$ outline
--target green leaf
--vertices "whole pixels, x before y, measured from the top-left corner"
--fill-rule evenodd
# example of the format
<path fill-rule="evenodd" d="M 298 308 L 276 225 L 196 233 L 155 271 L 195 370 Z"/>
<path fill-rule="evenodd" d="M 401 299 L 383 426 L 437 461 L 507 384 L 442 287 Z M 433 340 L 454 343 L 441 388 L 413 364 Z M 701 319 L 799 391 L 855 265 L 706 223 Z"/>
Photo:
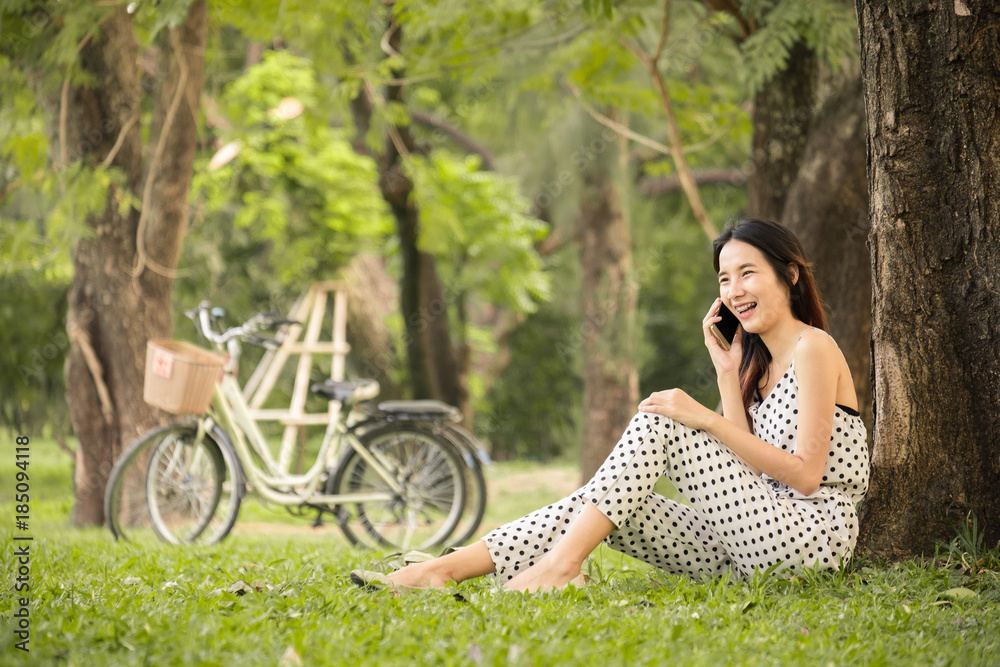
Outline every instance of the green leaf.
<path fill-rule="evenodd" d="M 967 588 L 961 587 L 957 587 L 941 592 L 939 596 L 955 599 L 975 598 L 979 595 L 977 592 Z"/>

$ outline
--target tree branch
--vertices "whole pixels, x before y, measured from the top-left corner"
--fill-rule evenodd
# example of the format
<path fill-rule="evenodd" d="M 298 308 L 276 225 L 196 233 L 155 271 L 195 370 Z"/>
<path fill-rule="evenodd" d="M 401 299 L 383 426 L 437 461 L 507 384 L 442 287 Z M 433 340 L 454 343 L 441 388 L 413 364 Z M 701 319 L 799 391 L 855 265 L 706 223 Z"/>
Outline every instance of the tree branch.
<path fill-rule="evenodd" d="M 58 128 L 59 136 L 59 154 L 60 164 L 58 165 L 60 169 L 65 169 L 68 161 L 68 151 L 66 143 L 67 139 L 67 128 L 68 100 L 70 84 L 69 69 L 69 65 L 67 65 L 67 71 L 62 85 L 60 99 L 59 122 Z M 92 33 L 88 32 L 81 40 L 76 49 L 77 57 L 92 37 Z M 64 182 L 61 187 L 65 188 Z"/>
<path fill-rule="evenodd" d="M 115 143 L 105 158 L 102 162 L 102 167 L 107 167 L 110 165 L 120 149 L 124 141 L 126 135 L 131 128 L 139 119 L 138 109 L 135 115 L 134 115 L 125 123 L 120 131 Z"/>
<path fill-rule="evenodd" d="M 134 279 L 138 278 L 145 268 L 172 280 L 176 275 L 176 270 L 161 266 L 146 255 L 145 246 L 145 229 L 148 222 L 152 188 L 160 165 L 171 127 L 184 94 L 188 76 L 188 68 L 182 53 L 182 48 L 177 33 L 177 29 L 171 29 L 169 35 L 174 51 L 180 57 L 176 58 L 179 69 L 179 78 L 174 96 L 170 103 L 162 129 L 153 153 L 143 190 L 140 218 L 137 227 L 136 239 L 137 257 L 131 274 Z"/>
<path fill-rule="evenodd" d="M 744 185 L 747 180 L 747 171 L 741 168 L 734 168 L 730 169 L 709 169 L 691 172 L 697 187 L 715 185 Z M 638 180 L 638 189 L 642 194 L 652 197 L 665 195 L 683 188 L 678 175 L 659 177 L 645 177 Z"/>
<path fill-rule="evenodd" d="M 756 30 L 755 22 L 750 22 L 741 15 L 738 2 L 735 0 L 701 0 L 701 4 L 710 10 L 714 11 L 718 11 L 729 14 L 734 17 L 739 25 L 743 40 Z"/>
<path fill-rule="evenodd" d="M 84 358 L 85 362 L 94 382 L 101 405 L 103 415 L 106 423 L 111 424 L 114 416 L 114 410 L 108 389 L 103 378 L 103 368 L 91 344 L 89 336 L 80 326 L 69 326 L 68 332 L 71 339 L 77 346 Z"/>
<path fill-rule="evenodd" d="M 672 155 L 671 148 L 644 135 L 639 134 L 622 124 L 595 110 L 584 101 L 580 90 L 570 82 L 566 81 L 566 85 L 577 99 L 584 110 L 599 123 L 613 130 L 619 134 L 640 144 L 666 155 Z"/>
<path fill-rule="evenodd" d="M 559 228 L 556 228 L 543 240 L 535 244 L 535 250 L 541 256 L 547 256 L 555 252 L 564 246 L 568 242 L 577 238 L 574 234 L 571 238 L 567 238 L 565 233 Z"/>
<path fill-rule="evenodd" d="M 706 212 L 697 189 L 697 184 L 686 161 L 681 141 L 680 131 L 675 112 L 661 73 L 658 68 L 658 53 L 656 60 L 644 53 L 626 39 L 621 38 L 622 44 L 631 51 L 648 71 L 660 95 L 662 104 L 667 116 L 670 139 L 670 154 L 675 164 L 681 186 L 686 195 L 695 217 L 704 229 L 710 240 L 714 240 L 717 233 Z M 668 24 L 664 19 L 661 37 L 666 34 Z M 669 0 L 665 1 L 664 12 L 669 8 Z"/>
<path fill-rule="evenodd" d="M 490 170 L 496 170 L 496 161 L 492 154 L 483 146 L 454 126 L 444 120 L 425 112 L 417 110 L 411 110 L 410 114 L 412 119 L 420 124 L 440 130 L 469 151 L 480 156 L 485 167 Z"/>
<path fill-rule="evenodd" d="M 76 456 L 76 451 L 71 448 L 67 445 L 64 437 L 60 435 L 56 435 L 54 438 L 61 449 L 65 451 L 75 460 Z"/>

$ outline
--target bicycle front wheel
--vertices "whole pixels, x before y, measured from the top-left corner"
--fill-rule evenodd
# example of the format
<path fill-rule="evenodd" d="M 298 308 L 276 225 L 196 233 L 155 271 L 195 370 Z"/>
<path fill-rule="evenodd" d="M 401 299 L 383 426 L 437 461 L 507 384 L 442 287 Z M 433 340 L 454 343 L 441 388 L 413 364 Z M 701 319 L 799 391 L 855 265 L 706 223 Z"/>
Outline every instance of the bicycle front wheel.
<path fill-rule="evenodd" d="M 366 501 L 360 500 L 341 504 L 337 512 L 339 524 L 346 537 L 354 543 L 367 546 L 394 547 L 401 550 L 434 548 L 444 543 L 455 529 L 462 516 L 465 504 L 465 484 L 462 459 L 453 444 L 419 429 L 404 428 L 366 433 L 358 441 L 379 465 L 374 467 L 352 447 L 346 449 L 328 483 L 327 493 L 337 495 L 372 493 L 393 494 L 389 500 Z M 393 480 L 399 491 L 394 491 L 386 476 Z"/>
<path fill-rule="evenodd" d="M 213 544 L 228 534 L 236 520 L 242 498 L 243 476 L 238 460 L 217 429 L 199 434 L 197 426 L 189 422 L 177 422 L 145 432 L 129 447 L 112 470 L 105 496 L 105 519 L 115 539 L 134 540 L 153 535 L 173 543 Z"/>

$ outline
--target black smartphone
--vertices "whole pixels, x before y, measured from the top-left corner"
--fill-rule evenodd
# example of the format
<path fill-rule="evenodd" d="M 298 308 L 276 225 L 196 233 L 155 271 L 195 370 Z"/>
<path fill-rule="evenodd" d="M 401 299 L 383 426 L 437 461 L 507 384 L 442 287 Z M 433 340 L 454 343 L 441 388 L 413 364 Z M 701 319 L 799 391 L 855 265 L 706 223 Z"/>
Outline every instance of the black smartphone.
<path fill-rule="evenodd" d="M 715 335 L 724 349 L 729 350 L 732 342 L 740 325 L 740 321 L 737 317 L 725 304 L 721 304 L 718 313 L 722 320 L 712 325 L 711 330 Z"/>

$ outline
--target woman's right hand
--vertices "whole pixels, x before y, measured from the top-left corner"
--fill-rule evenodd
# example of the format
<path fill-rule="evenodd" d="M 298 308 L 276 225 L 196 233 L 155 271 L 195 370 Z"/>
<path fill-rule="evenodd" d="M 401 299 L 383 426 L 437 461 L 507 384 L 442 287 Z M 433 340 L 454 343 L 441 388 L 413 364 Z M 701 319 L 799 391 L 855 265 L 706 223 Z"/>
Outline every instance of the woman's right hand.
<path fill-rule="evenodd" d="M 742 326 L 738 327 L 729 350 L 725 350 L 716 336 L 711 330 L 712 325 L 720 321 L 719 310 L 723 305 L 721 298 L 717 298 L 710 308 L 703 321 L 703 331 L 705 338 L 705 344 L 709 351 L 718 376 L 721 377 L 732 374 L 738 374 L 740 364 L 742 356 L 742 342 L 743 330 Z"/>

